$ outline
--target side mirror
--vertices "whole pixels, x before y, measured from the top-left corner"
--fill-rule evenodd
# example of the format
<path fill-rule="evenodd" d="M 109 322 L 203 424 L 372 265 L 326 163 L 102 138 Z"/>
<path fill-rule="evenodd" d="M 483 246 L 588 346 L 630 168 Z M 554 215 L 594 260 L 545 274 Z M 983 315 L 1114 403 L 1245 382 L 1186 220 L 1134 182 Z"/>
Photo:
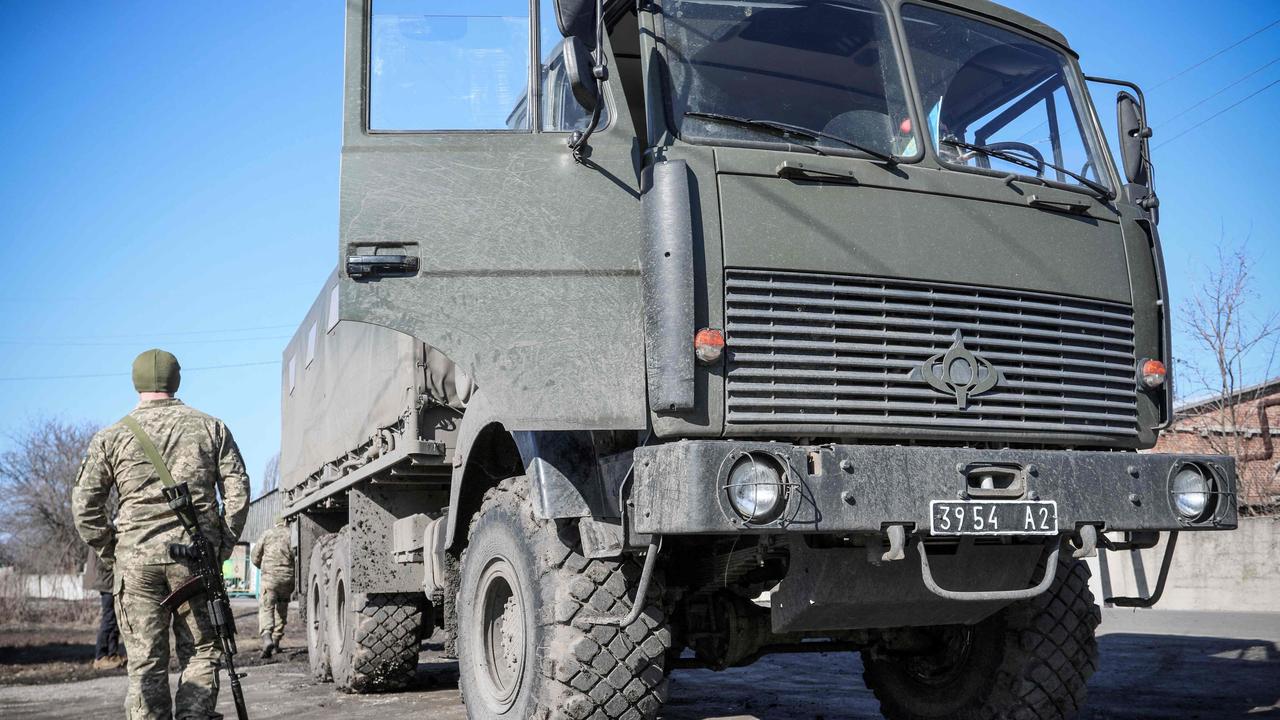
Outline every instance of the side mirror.
<path fill-rule="evenodd" d="M 586 37 L 594 34 L 596 0 L 554 0 L 554 4 L 557 24 L 562 36 L 568 38 L 573 36 Z"/>
<path fill-rule="evenodd" d="M 575 99 L 589 113 L 594 112 L 600 103 L 599 85 L 594 73 L 594 59 L 583 41 L 578 36 L 569 36 L 564 39 L 563 56 L 565 72 Z"/>
<path fill-rule="evenodd" d="M 1147 140 L 1152 136 L 1152 131 L 1146 124 L 1143 109 L 1137 99 L 1126 91 L 1117 94 L 1117 108 L 1119 131 L 1119 142 L 1125 175 L 1130 183 L 1149 187 L 1151 182 Z"/>

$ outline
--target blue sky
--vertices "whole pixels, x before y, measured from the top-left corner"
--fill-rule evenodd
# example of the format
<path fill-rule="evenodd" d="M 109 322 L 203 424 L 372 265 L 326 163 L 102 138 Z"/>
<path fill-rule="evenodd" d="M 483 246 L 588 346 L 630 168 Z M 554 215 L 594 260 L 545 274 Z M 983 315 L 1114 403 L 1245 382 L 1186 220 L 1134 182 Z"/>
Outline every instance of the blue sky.
<path fill-rule="evenodd" d="M 256 481 L 279 442 L 279 352 L 336 261 L 344 2 L 337 0 L 206 1 L 128 0 L 105 2 L 0 0 L 0 131 L 4 161 L 0 168 L 0 243 L 7 272 L 0 288 L 0 433 L 20 432 L 27 418 L 49 415 L 107 423 L 128 412 L 135 400 L 127 374 L 133 355 L 156 344 L 173 350 L 187 369 L 181 397 L 230 423 Z M 1280 78 L 1278 62 L 1171 123 L 1162 122 L 1280 56 L 1280 25 L 1184 75 L 1173 75 L 1280 17 L 1280 5 L 1268 0 L 1193 2 L 1189 0 L 1009 0 L 1007 4 L 1054 25 L 1072 40 L 1088 73 L 1130 78 L 1149 88 L 1163 213 L 1163 238 L 1175 305 L 1186 298 L 1223 231 L 1233 241 L 1250 236 L 1265 294 L 1259 309 L 1280 307 L 1280 253 L 1273 238 L 1280 223 L 1280 172 L 1266 143 L 1280 114 L 1280 85 L 1165 146 L 1160 143 Z M 1113 125 L 1109 102 L 1103 112 L 1107 130 Z"/>

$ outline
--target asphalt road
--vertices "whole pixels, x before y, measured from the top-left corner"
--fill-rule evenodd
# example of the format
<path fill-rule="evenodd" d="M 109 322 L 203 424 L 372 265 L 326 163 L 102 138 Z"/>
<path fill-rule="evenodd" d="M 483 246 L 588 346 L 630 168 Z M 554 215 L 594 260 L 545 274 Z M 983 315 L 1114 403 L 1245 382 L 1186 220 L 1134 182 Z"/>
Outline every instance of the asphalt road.
<path fill-rule="evenodd" d="M 1105 611 L 1101 635 L 1101 667 L 1091 683 L 1089 707 L 1081 720 L 1258 719 L 1280 718 L 1280 614 L 1236 614 L 1159 611 Z M 846 720 L 879 718 L 876 703 L 861 681 L 861 665 L 855 654 L 772 656 L 748 668 L 716 673 L 698 670 L 678 671 L 672 675 L 671 699 L 663 717 L 667 720 Z M 253 720 L 302 717 L 383 720 L 395 717 L 465 720 L 465 712 L 456 685 L 456 664 L 425 651 L 416 687 L 405 693 L 373 696 L 349 696 L 309 680 L 304 649 L 285 642 L 289 657 L 280 662 L 251 668 L 245 686 Z M 126 679 L 116 676 L 61 684 L 0 687 L 0 717 L 40 719 L 121 717 Z M 225 688 L 221 711 L 235 718 Z"/>

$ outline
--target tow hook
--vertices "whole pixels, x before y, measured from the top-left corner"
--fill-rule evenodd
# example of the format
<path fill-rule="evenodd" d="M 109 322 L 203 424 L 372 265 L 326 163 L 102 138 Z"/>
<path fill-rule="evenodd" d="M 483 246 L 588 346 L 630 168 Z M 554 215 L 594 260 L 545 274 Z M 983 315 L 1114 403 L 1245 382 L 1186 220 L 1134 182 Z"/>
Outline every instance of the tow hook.
<path fill-rule="evenodd" d="M 906 527 L 902 525 L 889 525 L 885 529 L 889 542 L 889 548 L 885 552 L 882 534 L 874 534 L 867 545 L 868 561 L 874 564 L 901 560 L 905 559 L 907 539 Z"/>
<path fill-rule="evenodd" d="M 905 559 L 906 536 L 905 527 L 902 525 L 891 525 L 887 529 L 890 545 L 890 549 L 881 556 L 882 561 L 895 561 Z"/>
<path fill-rule="evenodd" d="M 1078 529 L 1077 536 L 1079 540 L 1077 549 L 1073 551 L 1073 558 L 1080 559 L 1090 557 L 1095 557 L 1097 553 L 1097 541 L 1098 539 L 1096 526 L 1091 525 L 1084 525 Z"/>

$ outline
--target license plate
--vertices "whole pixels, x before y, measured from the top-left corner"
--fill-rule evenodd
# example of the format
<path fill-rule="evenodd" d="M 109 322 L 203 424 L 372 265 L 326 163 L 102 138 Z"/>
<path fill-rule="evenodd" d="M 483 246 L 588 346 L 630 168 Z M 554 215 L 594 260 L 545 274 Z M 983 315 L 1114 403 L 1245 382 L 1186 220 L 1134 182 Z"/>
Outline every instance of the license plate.
<path fill-rule="evenodd" d="M 931 501 L 931 535 L 1053 535 L 1058 533 L 1058 520 L 1056 502 L 1052 501 Z"/>

